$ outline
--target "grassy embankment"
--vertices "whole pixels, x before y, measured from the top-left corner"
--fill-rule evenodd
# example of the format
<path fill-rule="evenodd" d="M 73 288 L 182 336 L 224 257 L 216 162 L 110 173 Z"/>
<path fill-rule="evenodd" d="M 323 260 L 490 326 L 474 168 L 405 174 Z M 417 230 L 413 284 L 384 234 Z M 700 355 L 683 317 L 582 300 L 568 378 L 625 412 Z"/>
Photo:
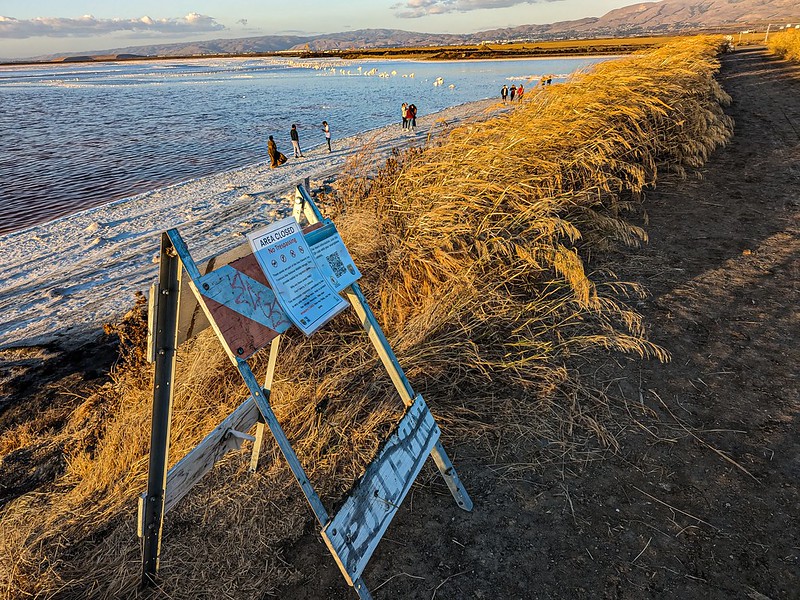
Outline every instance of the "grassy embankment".
<path fill-rule="evenodd" d="M 768 42 L 768 49 L 779 57 L 794 61 L 800 62 L 800 30 L 796 29 L 790 29 L 771 36 Z"/>
<path fill-rule="evenodd" d="M 443 125 L 424 150 L 402 153 L 375 173 L 368 161 L 353 165 L 338 186 L 337 226 L 365 275 L 363 287 L 413 385 L 432 407 L 451 447 L 463 442 L 490 452 L 504 434 L 539 449 L 527 461 L 566 460 L 598 450 L 615 450 L 614 418 L 603 394 L 586 386 L 574 368 L 575 361 L 611 350 L 666 360 L 665 352 L 646 340 L 644 323 L 628 303 L 645 292 L 607 272 L 589 270 L 590 256 L 618 243 L 636 246 L 647 238 L 641 224 L 643 192 L 665 173 L 687 174 L 730 136 L 732 125 L 719 106 L 729 100 L 712 76 L 717 69 L 715 41 L 696 39 L 600 65 L 566 84 L 532 89 L 514 110 L 450 131 Z M 125 347 L 127 365 L 114 373 L 114 382 L 89 399 L 50 437 L 65 448 L 68 466 L 54 485 L 11 501 L 0 514 L 0 587 L 5 597 L 52 594 L 85 598 L 129 595 L 138 581 L 140 553 L 135 531 L 135 497 L 144 489 L 149 441 L 150 371 L 137 357 L 136 338 Z M 260 597 L 292 579 L 293 569 L 282 560 L 282 550 L 302 533 L 311 516 L 281 456 L 270 442 L 257 476 L 247 474 L 246 456 L 233 452 L 168 515 L 162 561 L 163 590 L 174 597 Z M 327 506 L 332 507 L 356 478 L 403 410 L 355 318 L 342 316 L 308 340 L 290 333 L 284 343 L 273 394 L 274 409 Z M 180 351 L 172 430 L 172 461 L 178 460 L 242 400 L 247 392 L 209 331 Z M 5 455 L 31 437 L 28 431 L 7 431 L 0 451 Z M 266 355 L 254 359 L 259 378 L 266 368 Z"/>

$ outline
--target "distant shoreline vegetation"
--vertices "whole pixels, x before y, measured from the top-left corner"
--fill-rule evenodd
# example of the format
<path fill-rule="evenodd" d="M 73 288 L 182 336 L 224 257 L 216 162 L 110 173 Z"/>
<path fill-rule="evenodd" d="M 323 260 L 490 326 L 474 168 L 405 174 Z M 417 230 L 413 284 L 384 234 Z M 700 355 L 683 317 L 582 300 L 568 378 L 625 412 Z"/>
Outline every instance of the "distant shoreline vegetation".
<path fill-rule="evenodd" d="M 14 66 L 77 63 L 165 60 L 269 57 L 371 59 L 464 60 L 501 59 L 593 55 L 609 55 L 628 54 L 638 50 L 649 49 L 671 43 L 684 36 L 648 36 L 642 37 L 600 38 L 547 41 L 504 42 L 484 42 L 477 44 L 446 46 L 395 47 L 325 50 L 286 50 L 269 52 L 213 53 L 174 55 L 143 55 L 131 53 L 66 56 L 49 60 L 0 61 L 0 66 Z"/>

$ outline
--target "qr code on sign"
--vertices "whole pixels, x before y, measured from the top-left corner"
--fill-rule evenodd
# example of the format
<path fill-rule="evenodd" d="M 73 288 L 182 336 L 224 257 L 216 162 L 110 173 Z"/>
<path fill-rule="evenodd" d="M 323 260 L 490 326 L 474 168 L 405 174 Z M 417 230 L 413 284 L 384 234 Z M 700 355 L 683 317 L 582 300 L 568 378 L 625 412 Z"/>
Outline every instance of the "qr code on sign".
<path fill-rule="evenodd" d="M 346 273 L 346 269 L 338 253 L 334 252 L 326 256 L 326 259 L 334 274 L 337 278 L 340 277 Z"/>

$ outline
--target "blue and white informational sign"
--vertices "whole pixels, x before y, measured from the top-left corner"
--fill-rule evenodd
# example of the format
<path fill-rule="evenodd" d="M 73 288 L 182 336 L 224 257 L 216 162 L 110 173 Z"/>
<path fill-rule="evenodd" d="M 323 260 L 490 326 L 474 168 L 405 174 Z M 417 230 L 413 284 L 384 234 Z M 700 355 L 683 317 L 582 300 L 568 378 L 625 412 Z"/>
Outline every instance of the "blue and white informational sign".
<path fill-rule="evenodd" d="M 310 335 L 349 305 L 332 286 L 329 278 L 321 272 L 303 235 L 299 225 L 294 217 L 288 217 L 247 235 L 248 239 L 256 257 L 267 279 L 281 306 L 291 321 L 306 335 Z"/>
<path fill-rule="evenodd" d="M 340 235 L 331 222 L 317 232 L 310 234 L 314 237 L 311 247 L 311 251 L 321 272 L 329 280 L 336 291 L 340 292 L 360 279 L 361 275 L 350 255 Z M 316 233 L 320 233 L 320 239 L 316 239 Z"/>

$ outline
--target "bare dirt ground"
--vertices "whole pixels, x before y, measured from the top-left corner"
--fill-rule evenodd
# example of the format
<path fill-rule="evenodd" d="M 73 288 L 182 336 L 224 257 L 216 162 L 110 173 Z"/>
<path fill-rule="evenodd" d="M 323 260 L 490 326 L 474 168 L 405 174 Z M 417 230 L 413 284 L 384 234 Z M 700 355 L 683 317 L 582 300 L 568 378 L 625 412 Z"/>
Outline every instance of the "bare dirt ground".
<path fill-rule="evenodd" d="M 651 338 L 673 354 L 669 365 L 610 356 L 581 368 L 611 399 L 608 418 L 620 428 L 613 432 L 620 446 L 601 453 L 587 445 L 584 462 L 558 461 L 545 439 L 533 451 L 511 433 L 500 439 L 443 441 L 475 503 L 472 514 L 459 510 L 434 469 L 426 466 L 363 575 L 376 599 L 680 598 L 773 600 L 800 598 L 800 449 L 798 376 L 800 325 L 800 67 L 774 59 L 761 50 L 746 49 L 724 57 L 721 81 L 734 100 L 729 112 L 737 122 L 734 140 L 710 158 L 699 179 L 663 182 L 647 199 L 650 242 L 644 249 L 622 251 L 602 260 L 625 280 L 642 282 L 652 295 L 638 306 L 651 326 Z M 0 422 L 5 430 L 36 412 L 56 429 L 82 399 L 73 390 L 100 387 L 113 360 L 112 341 L 64 353 L 52 347 L 0 351 Z M 299 571 L 298 582 L 281 590 L 279 598 L 344 600 L 354 597 L 316 531 L 312 527 L 284 556 Z M 44 442 L 7 455 L 0 464 L 0 504 L 51 482 L 63 468 L 60 452 Z"/>
<path fill-rule="evenodd" d="M 447 446 L 476 505 L 471 515 L 458 510 L 433 468 L 425 471 L 387 533 L 363 576 L 376 599 L 566 598 L 747 598 L 753 600 L 800 598 L 800 433 L 798 429 L 800 334 L 800 67 L 776 60 L 762 50 L 747 49 L 725 56 L 720 81 L 734 99 L 728 111 L 736 122 L 735 137 L 727 147 L 715 153 L 702 170 L 702 179 L 665 183 L 647 197 L 650 242 L 644 249 L 621 252 L 609 259 L 621 278 L 644 283 L 652 295 L 639 306 L 651 326 L 651 339 L 672 352 L 670 364 L 624 360 L 621 368 L 600 366 L 596 376 L 612 398 L 626 429 L 616 434 L 621 447 L 601 460 L 527 468 L 511 434 L 490 449 L 484 439 Z M 286 558 L 301 571 L 304 580 L 279 594 L 284 599 L 354 598 L 316 532 L 310 531 Z"/>

